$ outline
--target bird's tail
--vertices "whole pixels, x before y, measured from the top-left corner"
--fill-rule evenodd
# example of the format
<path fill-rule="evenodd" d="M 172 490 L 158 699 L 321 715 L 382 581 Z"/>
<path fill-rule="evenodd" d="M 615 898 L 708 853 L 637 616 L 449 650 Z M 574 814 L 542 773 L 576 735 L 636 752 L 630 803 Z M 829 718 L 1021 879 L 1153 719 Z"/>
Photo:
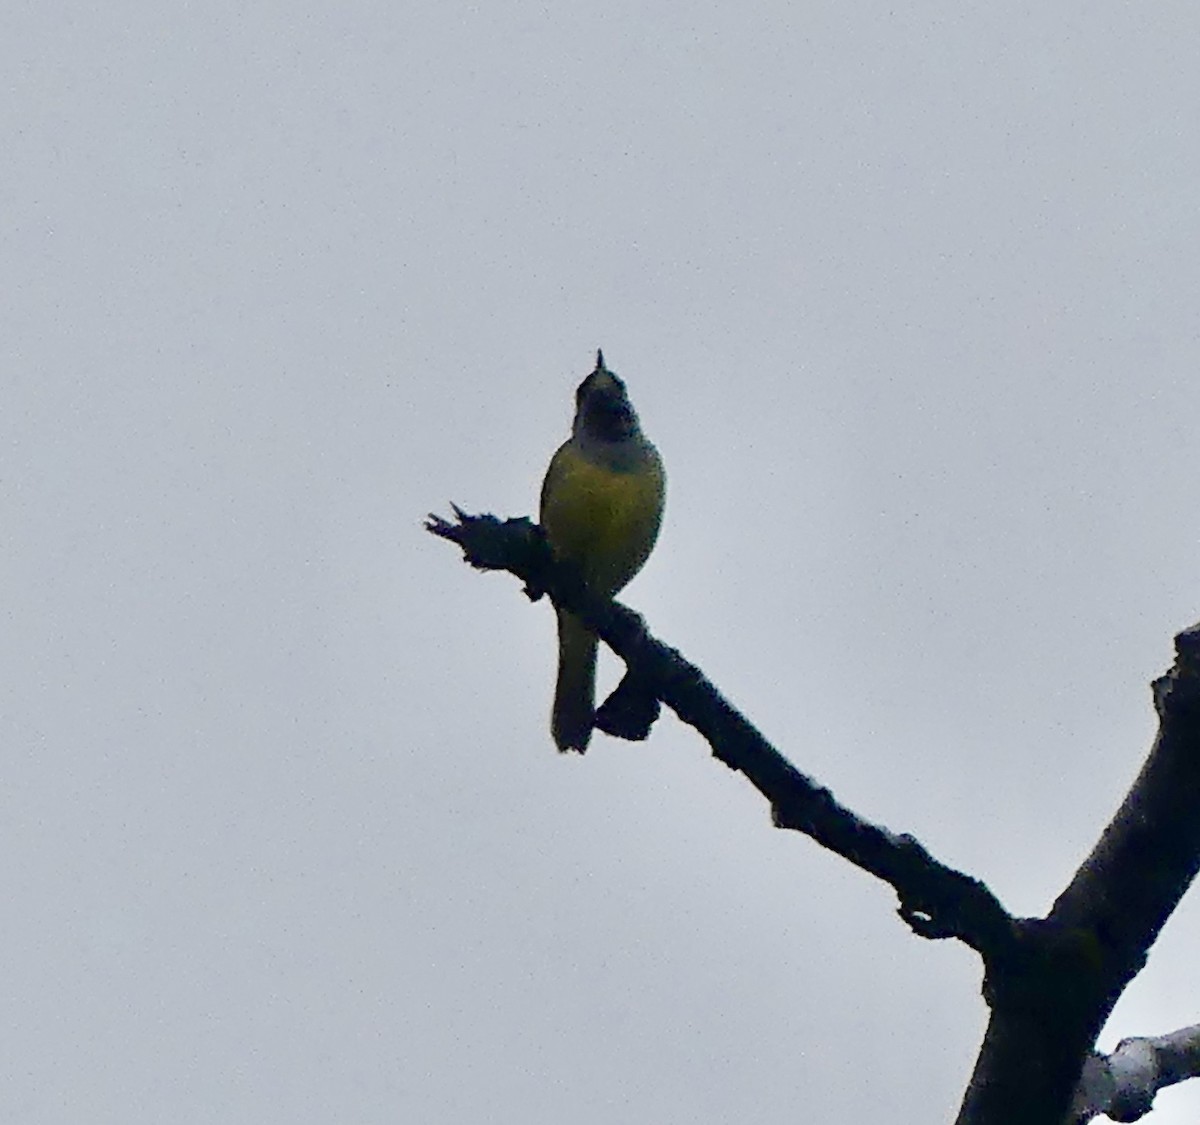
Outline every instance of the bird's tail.
<path fill-rule="evenodd" d="M 559 660 L 551 729 L 553 738 L 560 751 L 573 750 L 584 753 L 591 737 L 594 713 L 595 672 L 597 655 L 597 638 L 575 617 L 560 609 L 558 617 Z"/>

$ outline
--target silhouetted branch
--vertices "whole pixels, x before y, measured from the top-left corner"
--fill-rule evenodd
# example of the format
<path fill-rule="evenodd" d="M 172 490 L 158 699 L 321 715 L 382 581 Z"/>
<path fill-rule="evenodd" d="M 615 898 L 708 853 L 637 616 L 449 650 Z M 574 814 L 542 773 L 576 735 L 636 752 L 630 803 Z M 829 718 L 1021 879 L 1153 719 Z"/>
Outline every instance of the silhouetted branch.
<path fill-rule="evenodd" d="M 1066 1118 L 1085 1060 L 1114 1005 L 1145 962 L 1149 949 L 1200 867 L 1200 626 L 1176 636 L 1176 664 L 1152 686 L 1160 728 L 1146 763 L 1110 824 L 1044 920 L 1023 924 L 1016 959 L 986 959 L 985 993 L 992 1011 L 989 1026 L 959 1118 L 960 1125 L 986 1125 L 1020 1119 L 1026 1125 L 1058 1125 Z"/>
<path fill-rule="evenodd" d="M 1119 996 L 1144 963 L 1149 949 L 1200 866 L 1200 625 L 1176 637 L 1177 664 L 1153 686 L 1161 728 L 1148 760 L 1113 821 L 1045 919 L 1013 919 L 983 882 L 939 863 L 914 837 L 892 833 L 842 807 L 830 792 L 792 766 L 717 690 L 696 666 L 648 633 L 641 618 L 620 604 L 592 594 L 567 565 L 556 562 L 539 528 L 530 521 L 466 515 L 456 508 L 457 524 L 431 515 L 427 530 L 460 545 L 472 566 L 509 571 L 523 580 L 532 599 L 544 594 L 585 621 L 627 664 L 626 678 L 597 714 L 598 726 L 623 737 L 645 738 L 660 700 L 705 737 L 719 761 L 744 774 L 769 802 L 776 826 L 797 830 L 893 886 L 900 900 L 899 914 L 915 933 L 926 938 L 957 938 L 981 953 L 985 967 L 984 994 L 991 1010 L 988 1027 L 956 1125 L 1064 1125 L 1092 1047 Z M 1194 1055 L 1164 1050 L 1157 1060 L 1158 1087 L 1193 1074 Z M 1111 1099 L 1108 1112 L 1133 1112 L 1142 1096 L 1130 1081 L 1127 1094 Z"/>
<path fill-rule="evenodd" d="M 742 772 L 770 803 L 776 826 L 799 831 L 894 887 L 900 901 L 899 914 L 915 933 L 927 938 L 957 938 L 986 955 L 1003 953 L 1015 939 L 1015 923 L 985 884 L 939 862 L 913 837 L 893 833 L 862 818 L 839 804 L 830 792 L 796 769 L 727 701 L 695 665 L 648 633 L 640 617 L 619 603 L 592 594 L 568 566 L 556 562 L 538 528 L 527 520 L 501 521 L 492 516 L 468 516 L 456 507 L 457 524 L 431 515 L 426 526 L 434 534 L 458 544 L 475 568 L 506 570 L 524 580 L 532 597 L 545 593 L 585 621 L 628 665 L 627 676 L 598 714 L 602 725 L 607 715 L 616 719 L 602 728 L 623 735 L 626 716 L 646 717 L 645 699 L 660 700 L 708 741 L 715 756 L 730 768 Z M 649 724 L 633 721 L 628 724 L 643 735 Z M 630 698 L 643 701 L 643 707 L 629 706 Z"/>

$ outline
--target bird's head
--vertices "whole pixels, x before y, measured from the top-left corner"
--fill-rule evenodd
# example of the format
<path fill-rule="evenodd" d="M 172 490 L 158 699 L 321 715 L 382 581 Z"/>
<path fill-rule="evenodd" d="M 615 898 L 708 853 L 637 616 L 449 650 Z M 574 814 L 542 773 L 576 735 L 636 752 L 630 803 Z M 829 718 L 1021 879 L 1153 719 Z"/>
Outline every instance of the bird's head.
<path fill-rule="evenodd" d="M 639 432 L 639 423 L 623 381 L 605 366 L 602 352 L 598 351 L 595 369 L 581 382 L 576 392 L 575 432 L 596 440 L 615 442 L 634 436 Z"/>

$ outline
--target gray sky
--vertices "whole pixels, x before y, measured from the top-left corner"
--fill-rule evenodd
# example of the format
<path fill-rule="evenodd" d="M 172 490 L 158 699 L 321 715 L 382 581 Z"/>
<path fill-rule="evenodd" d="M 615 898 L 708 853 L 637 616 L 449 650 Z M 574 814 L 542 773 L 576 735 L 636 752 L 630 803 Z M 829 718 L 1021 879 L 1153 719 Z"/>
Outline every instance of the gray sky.
<path fill-rule="evenodd" d="M 705 1125 L 761 1119 L 945 1121 L 956 1108 L 986 1018 L 973 955 L 909 936 L 888 890 L 800 837 L 772 831 L 764 804 L 669 715 L 643 747 L 597 738 L 585 760 L 555 754 L 546 729 L 554 662 L 552 614 L 505 577 L 475 575 L 419 527 L 431 507 L 528 513 L 597 344 L 624 377 L 671 476 L 659 550 L 627 596 L 794 760 L 862 814 L 916 834 L 944 860 L 985 878 L 1014 912 L 1043 913 L 1092 843 L 1142 761 L 1154 727 L 1147 682 L 1171 664 L 1171 634 L 1200 617 L 1200 477 L 1194 465 L 1200 402 L 1200 76 L 1195 5 L 742 4 L 300 3 L 7 5 L 0 17 L 0 253 L 5 281 L 0 339 L 0 561 L 6 592 L 0 787 L 0 1101 L 10 1122 L 547 1122 Z M 1196 895 L 1175 916 L 1101 1043 L 1200 1020 Z M 1159 1125 L 1196 1121 L 1200 1090 L 1160 1095 Z"/>

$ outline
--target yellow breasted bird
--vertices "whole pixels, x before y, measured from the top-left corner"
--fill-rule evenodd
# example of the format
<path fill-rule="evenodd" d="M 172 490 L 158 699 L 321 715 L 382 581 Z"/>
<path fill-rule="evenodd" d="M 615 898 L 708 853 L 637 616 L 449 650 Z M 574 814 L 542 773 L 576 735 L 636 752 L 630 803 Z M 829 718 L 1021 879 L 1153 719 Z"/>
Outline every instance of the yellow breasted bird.
<path fill-rule="evenodd" d="M 665 473 L 657 450 L 644 436 L 622 380 L 606 368 L 600 351 L 595 368 L 578 387 L 572 435 L 555 453 L 547 471 L 541 491 L 540 520 L 556 556 L 575 562 L 592 591 L 610 596 L 623 588 L 641 568 L 654 545 L 661 524 L 665 495 Z M 586 751 L 593 725 L 597 638 L 575 616 L 558 609 L 559 660 L 551 729 L 558 750 Z"/>

